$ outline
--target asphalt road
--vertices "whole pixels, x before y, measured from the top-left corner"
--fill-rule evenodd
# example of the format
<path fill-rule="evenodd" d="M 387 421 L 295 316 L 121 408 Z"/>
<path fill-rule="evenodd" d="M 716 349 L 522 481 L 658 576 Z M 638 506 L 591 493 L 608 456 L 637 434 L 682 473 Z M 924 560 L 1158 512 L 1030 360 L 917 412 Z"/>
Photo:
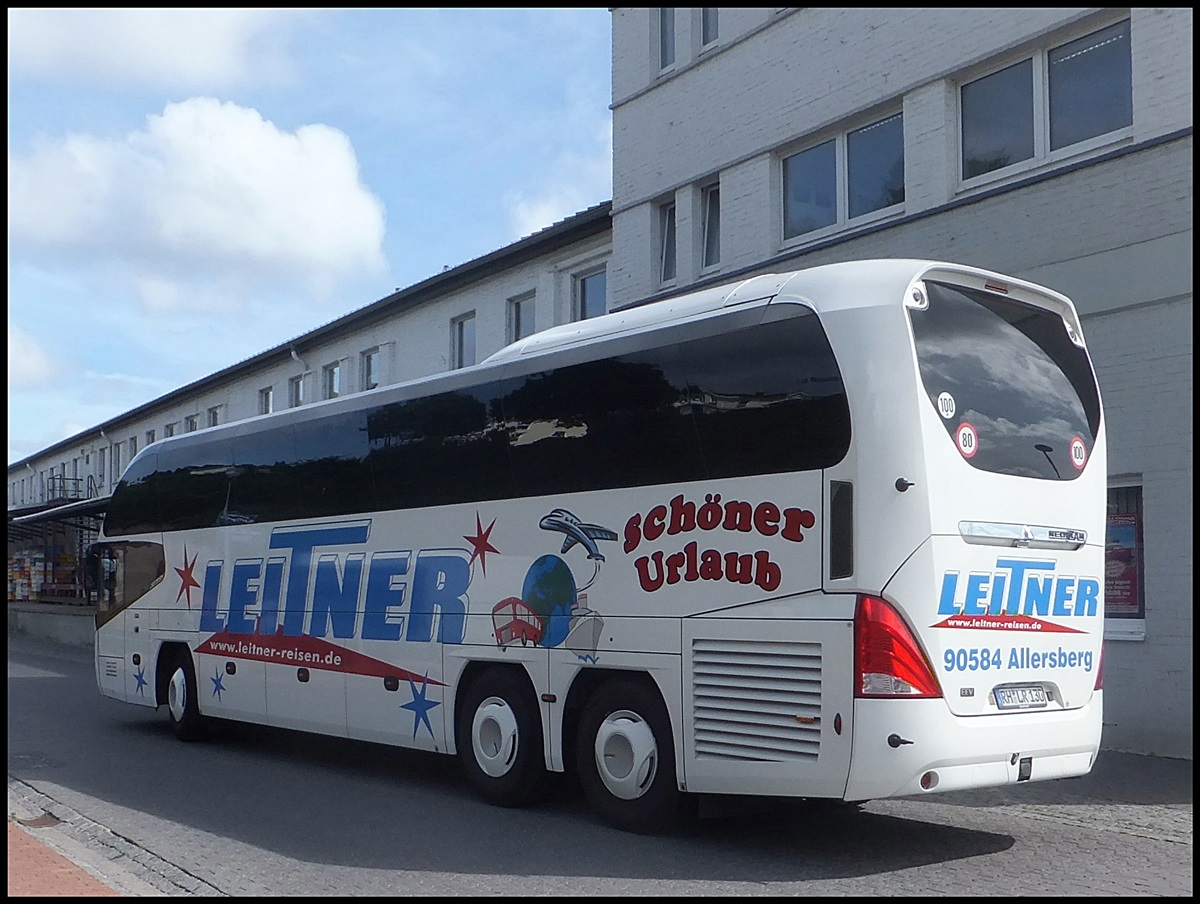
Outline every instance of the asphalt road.
<path fill-rule="evenodd" d="M 97 692 L 90 651 L 11 633 L 8 642 L 9 812 L 54 815 L 58 846 L 122 874 L 130 893 L 185 895 L 518 895 L 1011 895 L 1118 894 L 1192 895 L 1192 763 L 1104 751 L 1090 776 L 998 790 L 872 802 L 846 813 L 790 802 L 706 800 L 699 819 L 664 837 L 633 836 L 607 828 L 585 807 L 570 779 L 557 782 L 544 805 L 517 811 L 489 807 L 471 795 L 453 758 L 253 726 L 229 725 L 207 742 L 187 744 L 175 740 L 163 713 L 110 701 Z"/>

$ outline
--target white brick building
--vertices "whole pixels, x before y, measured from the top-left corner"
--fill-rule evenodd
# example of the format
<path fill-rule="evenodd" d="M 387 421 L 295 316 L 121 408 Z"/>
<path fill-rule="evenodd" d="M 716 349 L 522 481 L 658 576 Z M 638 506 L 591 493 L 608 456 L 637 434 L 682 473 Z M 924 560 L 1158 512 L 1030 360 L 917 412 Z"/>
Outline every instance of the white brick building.
<path fill-rule="evenodd" d="M 305 401 L 435 372 L 498 349 L 533 312 L 534 329 L 578 318 L 588 301 L 613 309 L 695 287 L 770 271 L 863 257 L 933 257 L 970 263 L 1040 282 L 1071 296 L 1080 310 L 1101 385 L 1108 424 L 1111 509 L 1141 526 L 1141 583 L 1111 624 L 1105 662 L 1107 747 L 1147 753 L 1192 756 L 1192 387 L 1192 11 L 1188 9 L 1033 9 L 617 8 L 613 9 L 613 200 L 548 230 L 412 287 L 9 466 L 9 514 L 48 505 L 58 489 L 105 494 L 136 445 L 176 430 L 257 415 L 270 387 L 273 407 L 289 406 L 301 385 Z M 14 544 L 10 528 L 10 599 Z"/>
<path fill-rule="evenodd" d="M 1142 519 L 1144 587 L 1135 588 L 1132 617 L 1111 619 L 1105 663 L 1107 747 L 1188 757 L 1192 754 L 1192 11 L 1188 9 L 620 9 L 613 11 L 614 198 L 609 294 L 614 307 L 696 285 L 863 256 L 932 257 L 966 262 L 1037 281 L 1070 295 L 1080 310 L 1103 392 L 1109 436 L 1110 507 Z"/>

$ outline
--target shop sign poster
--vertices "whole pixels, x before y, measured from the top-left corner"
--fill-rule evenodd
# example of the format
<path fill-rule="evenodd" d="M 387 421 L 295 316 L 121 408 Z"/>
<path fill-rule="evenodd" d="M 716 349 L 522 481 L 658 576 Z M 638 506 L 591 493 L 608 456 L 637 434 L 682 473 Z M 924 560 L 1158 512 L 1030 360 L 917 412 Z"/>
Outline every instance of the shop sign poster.
<path fill-rule="evenodd" d="M 1105 610 L 1108 617 L 1138 617 L 1142 615 L 1140 595 L 1140 559 L 1137 539 L 1139 526 L 1137 513 L 1110 514 L 1107 522 L 1106 545 L 1106 561 Z"/>

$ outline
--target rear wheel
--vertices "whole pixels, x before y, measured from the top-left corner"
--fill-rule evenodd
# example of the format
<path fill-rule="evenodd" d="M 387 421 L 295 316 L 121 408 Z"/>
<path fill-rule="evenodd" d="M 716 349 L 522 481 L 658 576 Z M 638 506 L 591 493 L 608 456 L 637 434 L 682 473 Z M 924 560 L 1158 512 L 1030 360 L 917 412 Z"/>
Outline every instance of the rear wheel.
<path fill-rule="evenodd" d="M 168 685 L 168 707 L 171 724 L 175 734 L 179 739 L 187 741 L 199 740 L 205 733 L 205 721 L 199 710 L 195 672 L 190 653 L 186 650 L 180 650 L 176 655 L 174 666 Z"/>
<path fill-rule="evenodd" d="M 535 802 L 546 788 L 547 778 L 545 767 L 541 719 L 532 689 L 519 675 L 510 670 L 492 668 L 479 675 L 470 685 L 463 699 L 458 719 L 457 746 L 468 782 L 484 800 L 497 806 L 520 807 Z"/>
<path fill-rule="evenodd" d="M 587 798 L 596 811 L 614 826 L 634 833 L 651 833 L 663 831 L 678 822 L 687 813 L 687 802 L 677 785 L 673 737 L 667 710 L 657 689 L 647 681 L 616 679 L 600 687 L 588 701 L 580 718 L 577 748 L 580 782 Z"/>

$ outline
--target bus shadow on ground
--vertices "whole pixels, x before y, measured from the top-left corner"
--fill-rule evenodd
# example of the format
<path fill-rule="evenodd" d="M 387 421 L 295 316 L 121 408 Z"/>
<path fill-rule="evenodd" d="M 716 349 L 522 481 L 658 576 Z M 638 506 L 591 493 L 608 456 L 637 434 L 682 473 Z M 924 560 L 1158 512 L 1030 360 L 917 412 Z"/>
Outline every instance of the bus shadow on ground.
<path fill-rule="evenodd" d="M 164 735 L 176 749 L 171 758 L 236 761 L 236 768 L 225 769 L 219 793 L 208 781 L 188 792 L 197 795 L 186 816 L 172 814 L 169 818 L 304 862 L 347 868 L 586 879 L 689 880 L 763 883 L 863 876 L 1001 852 L 1015 844 L 1009 835 L 923 822 L 818 801 L 705 796 L 698 799 L 698 814 L 659 836 L 630 834 L 607 826 L 588 808 L 572 775 L 550 775 L 544 801 L 524 809 L 505 809 L 486 805 L 470 792 L 455 757 L 239 723 L 218 723 L 206 743 L 177 745 L 166 726 L 143 722 L 135 728 L 140 735 Z M 259 818 L 246 819 L 246 802 L 284 791 L 290 798 L 260 805 Z"/>

